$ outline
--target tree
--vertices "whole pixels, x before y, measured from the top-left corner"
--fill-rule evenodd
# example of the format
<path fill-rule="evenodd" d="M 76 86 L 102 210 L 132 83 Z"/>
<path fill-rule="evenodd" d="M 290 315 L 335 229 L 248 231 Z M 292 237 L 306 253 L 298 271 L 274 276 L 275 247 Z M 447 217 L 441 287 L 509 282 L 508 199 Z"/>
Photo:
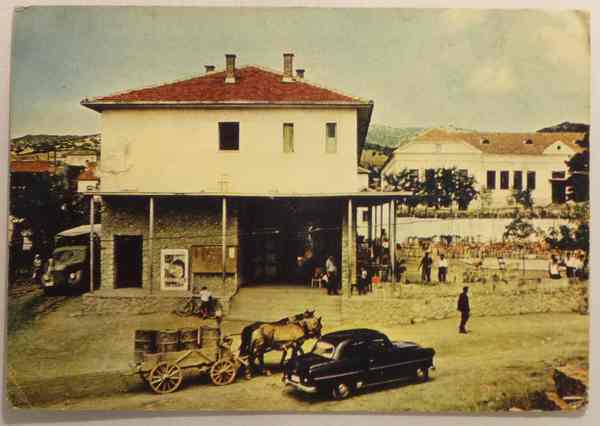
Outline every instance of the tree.
<path fill-rule="evenodd" d="M 514 189 L 512 193 L 513 198 L 515 203 L 522 206 L 524 208 L 529 210 L 533 208 L 534 202 L 532 196 L 531 190 L 529 189 L 524 190 L 520 189 Z"/>
<path fill-rule="evenodd" d="M 456 190 L 454 194 L 454 200 L 458 205 L 460 210 L 467 210 L 470 203 L 474 200 L 479 196 L 479 192 L 476 188 L 476 181 L 474 177 L 459 172 L 457 176 L 456 183 Z"/>
<path fill-rule="evenodd" d="M 409 192 L 416 194 L 420 189 L 418 177 L 413 174 L 412 175 L 408 169 L 403 169 L 396 174 L 391 174 L 385 175 L 385 179 L 392 191 Z"/>
<path fill-rule="evenodd" d="M 35 251 L 41 252 L 47 256 L 52 248 L 54 236 L 62 230 L 87 223 L 89 212 L 89 206 L 83 195 L 65 187 L 65 180 L 63 176 L 38 173 L 34 174 L 26 173 L 20 173 L 11 175 L 10 213 L 14 216 L 25 219 L 33 233 L 32 240 Z"/>
<path fill-rule="evenodd" d="M 479 191 L 475 188 L 476 184 L 475 178 L 453 168 L 444 168 L 432 169 L 427 175 L 425 180 L 419 180 L 417 176 L 405 169 L 394 175 L 386 175 L 386 180 L 389 186 L 395 191 L 401 191 L 413 193 L 411 198 L 410 196 L 408 203 L 415 206 L 421 204 L 436 208 L 452 206 L 452 202 L 456 202 L 461 210 L 467 209 L 470 203 L 479 196 Z"/>
<path fill-rule="evenodd" d="M 492 191 L 488 188 L 483 186 L 480 192 L 481 200 L 481 205 L 482 209 L 487 209 L 491 207 L 492 203 Z"/>
<path fill-rule="evenodd" d="M 569 170 L 569 176 L 566 181 L 567 195 L 567 199 L 577 202 L 580 202 L 589 200 L 589 132 L 586 132 L 582 140 L 577 141 L 577 143 L 583 150 L 573 155 L 566 163 Z"/>
<path fill-rule="evenodd" d="M 551 229 L 546 240 L 549 246 L 554 249 L 565 250 L 583 250 L 587 252 L 589 251 L 589 227 L 588 223 L 580 223 L 577 227 L 573 227 L 566 225 L 561 225 L 558 229 L 554 228 Z"/>
<path fill-rule="evenodd" d="M 505 227 L 505 231 L 502 237 L 506 240 L 515 240 L 521 242 L 523 242 L 536 233 L 534 226 L 530 223 L 525 221 L 520 217 L 517 217 Z"/>
<path fill-rule="evenodd" d="M 369 188 L 378 190 L 380 188 L 381 180 L 381 169 L 378 167 L 370 165 L 368 168 L 369 173 L 368 176 L 369 184 Z"/>

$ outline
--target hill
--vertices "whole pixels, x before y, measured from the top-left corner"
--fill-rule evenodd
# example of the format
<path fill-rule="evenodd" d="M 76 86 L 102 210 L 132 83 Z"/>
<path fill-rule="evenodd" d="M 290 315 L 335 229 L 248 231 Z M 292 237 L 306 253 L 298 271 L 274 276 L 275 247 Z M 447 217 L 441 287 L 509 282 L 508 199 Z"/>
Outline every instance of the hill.
<path fill-rule="evenodd" d="M 100 146 L 101 138 L 100 134 L 80 135 L 53 135 L 40 134 L 36 135 L 27 135 L 17 138 L 11 139 L 11 151 L 17 154 L 21 153 L 25 151 L 39 153 L 43 152 L 56 151 L 87 150 L 100 151 Z"/>
<path fill-rule="evenodd" d="M 575 132 L 584 133 L 589 132 L 590 127 L 588 124 L 580 123 L 563 122 L 559 124 L 541 129 L 536 132 L 541 133 L 545 133 L 566 132 Z"/>

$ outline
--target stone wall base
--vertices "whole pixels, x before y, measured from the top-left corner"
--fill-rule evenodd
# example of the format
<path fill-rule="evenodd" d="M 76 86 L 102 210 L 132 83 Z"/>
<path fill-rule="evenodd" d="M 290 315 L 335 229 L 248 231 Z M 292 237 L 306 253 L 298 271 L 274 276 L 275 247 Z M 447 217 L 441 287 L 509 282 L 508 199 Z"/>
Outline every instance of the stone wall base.
<path fill-rule="evenodd" d="M 585 314 L 587 310 L 587 284 L 570 284 L 564 280 L 558 283 L 545 282 L 537 285 L 529 284 L 523 285 L 511 284 L 470 287 L 469 294 L 472 317 L 519 315 L 533 313 L 564 313 L 575 312 Z M 387 325 L 408 324 L 458 317 L 457 299 L 462 287 L 455 286 L 449 287 L 441 286 L 430 288 L 413 285 L 409 286 L 404 285 L 395 297 L 379 298 L 374 295 L 364 296 L 354 296 L 342 299 L 342 317 L 344 321 L 356 321 L 365 320 Z"/>
<path fill-rule="evenodd" d="M 191 295 L 170 296 L 160 295 L 129 296 L 111 295 L 84 294 L 81 315 L 107 315 L 111 314 L 124 315 L 142 315 L 162 313 L 170 313 L 174 311 L 178 305 L 188 299 Z M 231 302 L 231 298 L 218 298 L 222 306 L 225 316 L 229 313 Z"/>

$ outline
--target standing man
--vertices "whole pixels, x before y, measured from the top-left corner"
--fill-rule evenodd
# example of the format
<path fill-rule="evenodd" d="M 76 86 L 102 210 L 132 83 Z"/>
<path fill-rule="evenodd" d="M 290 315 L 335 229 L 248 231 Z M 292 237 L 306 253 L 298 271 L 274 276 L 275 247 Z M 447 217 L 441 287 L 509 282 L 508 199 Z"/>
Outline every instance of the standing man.
<path fill-rule="evenodd" d="M 465 327 L 467 322 L 469 318 L 470 310 L 468 294 L 469 287 L 463 287 L 463 291 L 460 295 L 458 299 L 457 310 L 461 312 L 461 319 L 459 327 L 459 333 L 466 334 L 467 332 Z"/>
<path fill-rule="evenodd" d="M 438 263 L 438 282 L 443 283 L 447 282 L 448 265 L 448 260 L 446 259 L 444 254 L 441 254 Z"/>
<path fill-rule="evenodd" d="M 433 261 L 432 260 L 430 256 L 429 258 L 429 252 L 426 251 L 419 265 L 419 267 L 421 270 L 421 278 L 422 282 L 427 282 L 428 284 L 431 280 L 431 273 L 432 265 Z"/>
<path fill-rule="evenodd" d="M 337 295 L 338 293 L 337 269 L 333 256 L 329 256 L 327 260 L 325 265 L 328 278 L 328 295 Z"/>

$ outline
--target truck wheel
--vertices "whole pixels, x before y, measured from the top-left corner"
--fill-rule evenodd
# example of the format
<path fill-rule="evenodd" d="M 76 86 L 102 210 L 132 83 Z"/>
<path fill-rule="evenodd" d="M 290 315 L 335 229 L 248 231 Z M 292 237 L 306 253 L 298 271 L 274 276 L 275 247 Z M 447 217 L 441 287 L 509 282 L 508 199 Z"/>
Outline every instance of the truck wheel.
<path fill-rule="evenodd" d="M 331 395 L 334 399 L 339 400 L 345 399 L 349 397 L 352 393 L 352 387 L 346 383 L 340 382 L 334 385 L 331 390 Z"/>

